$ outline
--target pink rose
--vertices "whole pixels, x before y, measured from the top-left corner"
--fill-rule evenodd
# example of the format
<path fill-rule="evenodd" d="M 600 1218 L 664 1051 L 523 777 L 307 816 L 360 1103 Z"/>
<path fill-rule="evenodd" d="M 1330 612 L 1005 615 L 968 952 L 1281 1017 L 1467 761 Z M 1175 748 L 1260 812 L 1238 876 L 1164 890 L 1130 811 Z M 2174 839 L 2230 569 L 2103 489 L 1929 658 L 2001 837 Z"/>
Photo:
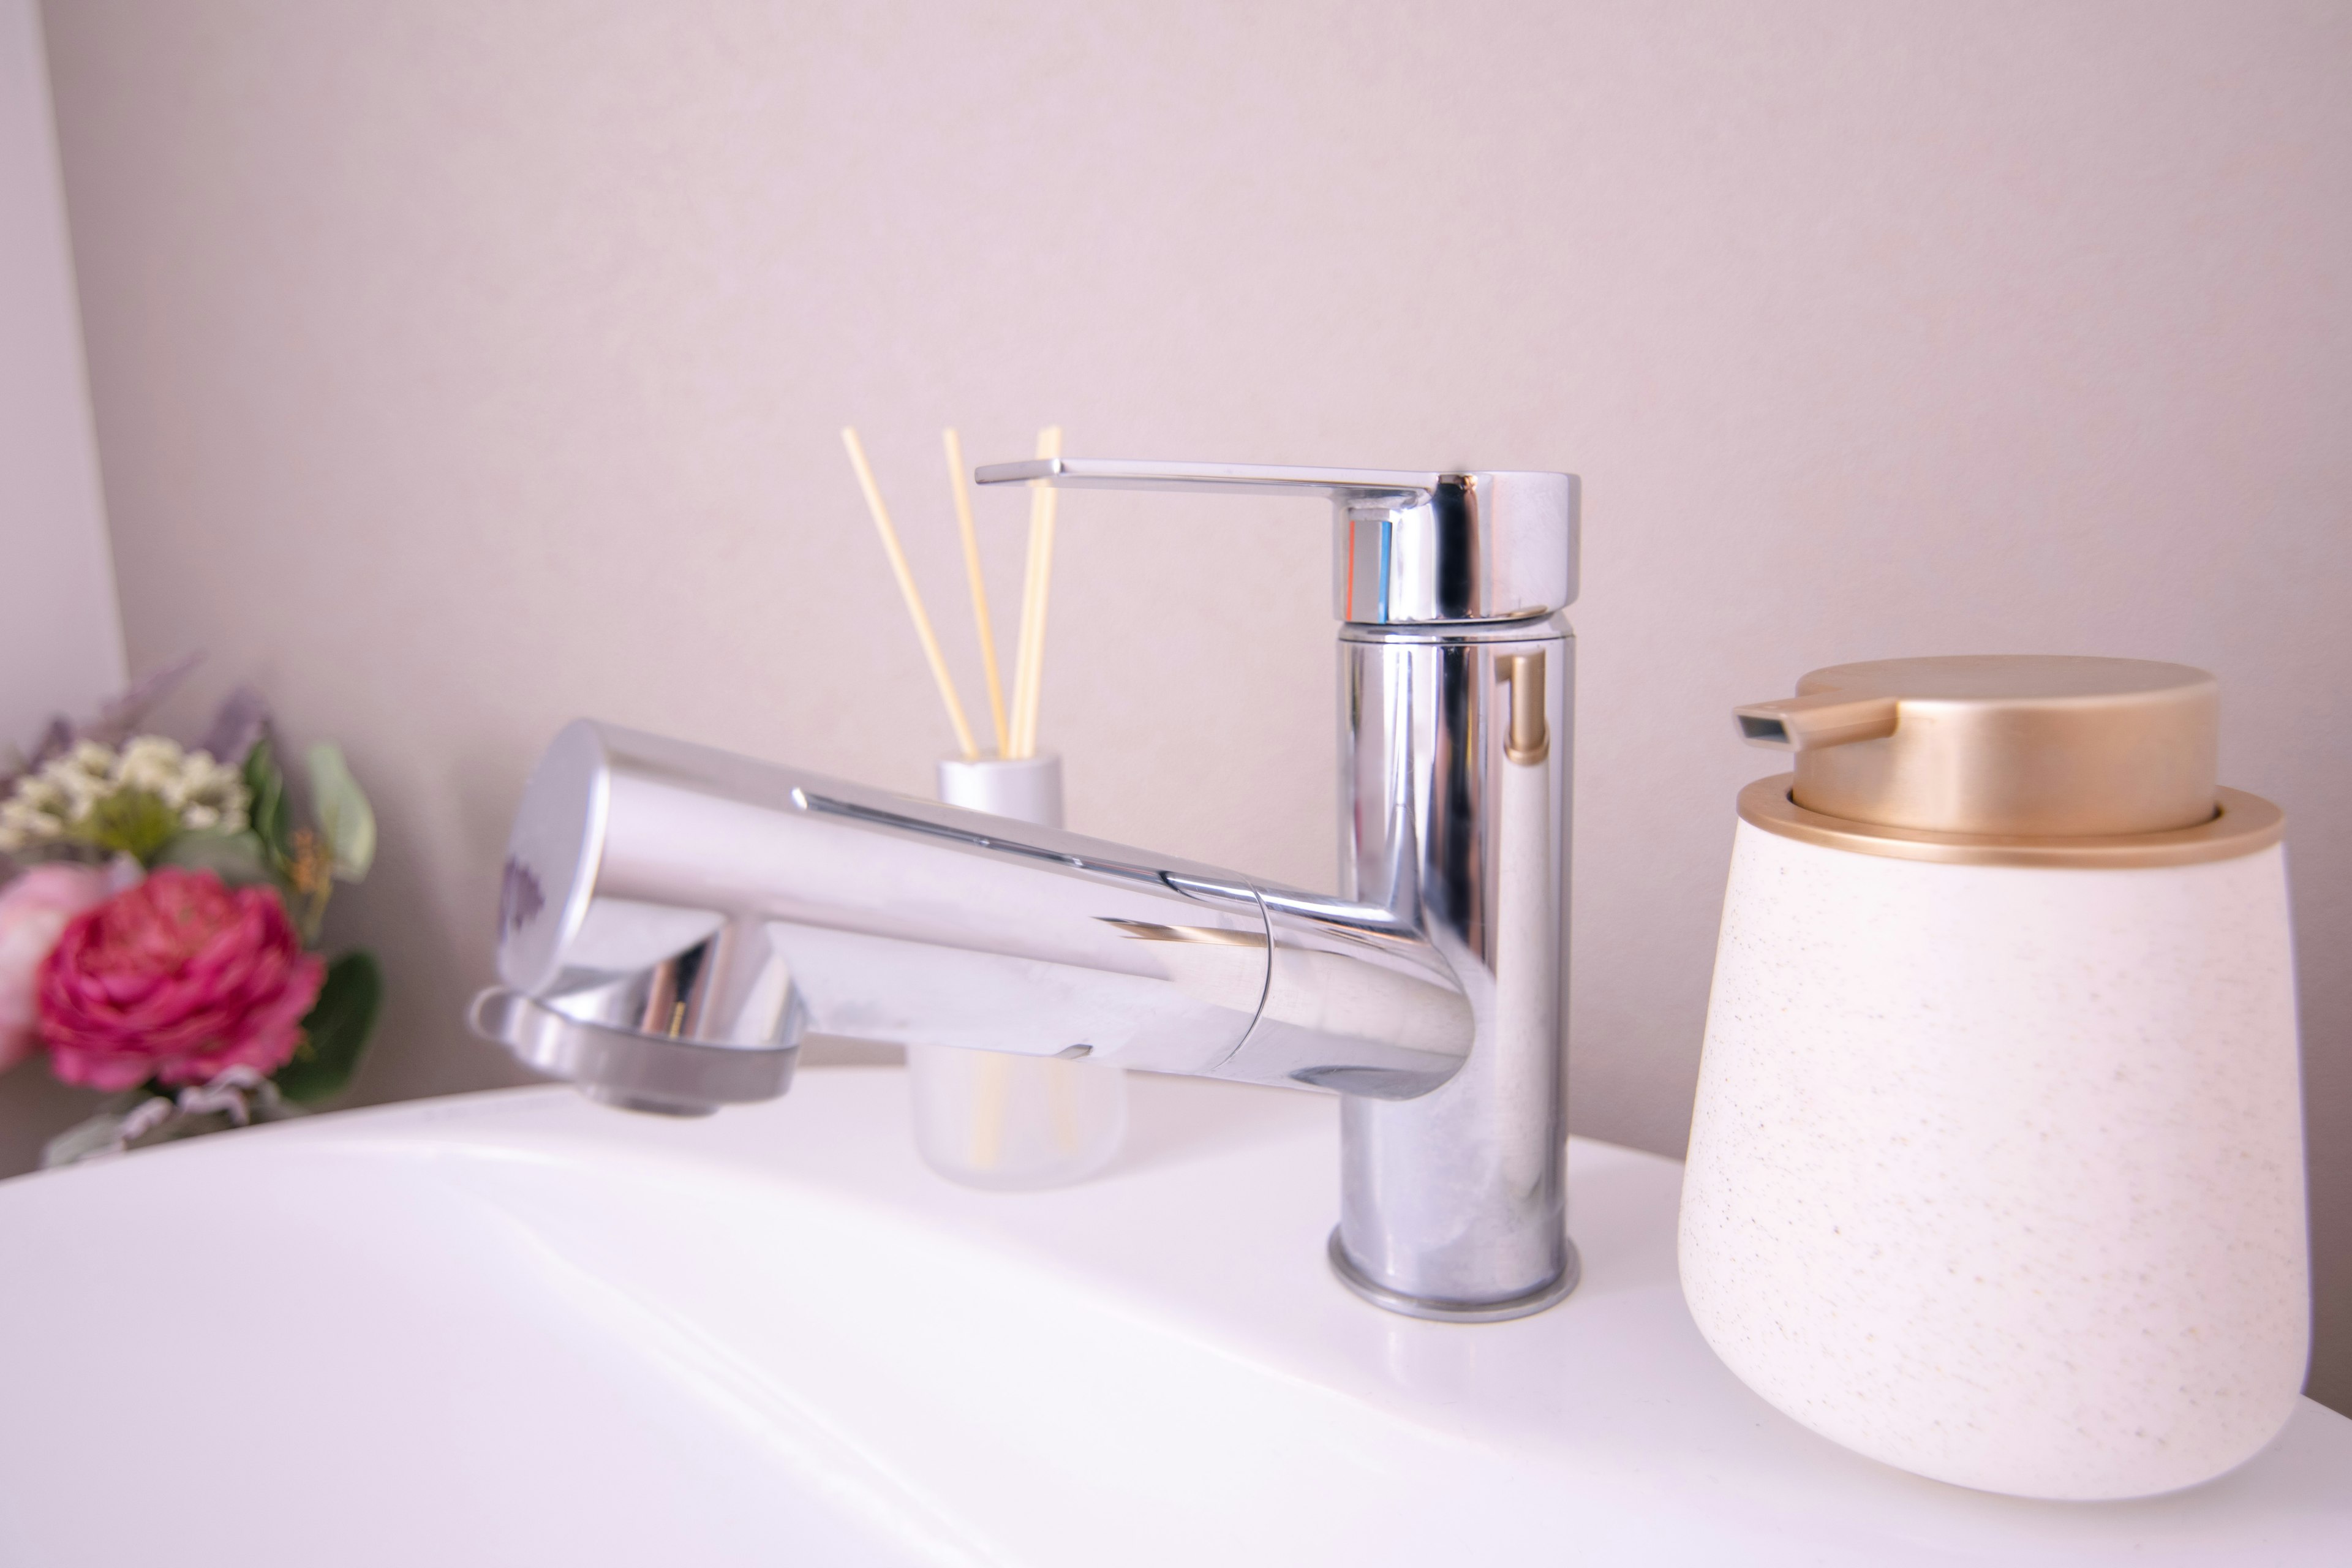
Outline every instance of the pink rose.
<path fill-rule="evenodd" d="M 110 879 L 103 869 L 72 864 L 52 864 L 32 868 L 0 889 L 0 1072 L 15 1065 L 37 1048 L 37 983 L 39 971 L 70 919 L 106 900 Z"/>
<path fill-rule="evenodd" d="M 127 1089 L 154 1077 L 170 1085 L 202 1083 L 237 1065 L 268 1074 L 290 1060 L 301 1039 L 300 1021 L 310 1009 L 323 979 L 323 961 L 303 952 L 276 890 L 257 886 L 228 889 L 213 872 L 167 868 L 70 921 L 39 973 L 39 1026 L 60 1079 L 105 1089 Z"/>

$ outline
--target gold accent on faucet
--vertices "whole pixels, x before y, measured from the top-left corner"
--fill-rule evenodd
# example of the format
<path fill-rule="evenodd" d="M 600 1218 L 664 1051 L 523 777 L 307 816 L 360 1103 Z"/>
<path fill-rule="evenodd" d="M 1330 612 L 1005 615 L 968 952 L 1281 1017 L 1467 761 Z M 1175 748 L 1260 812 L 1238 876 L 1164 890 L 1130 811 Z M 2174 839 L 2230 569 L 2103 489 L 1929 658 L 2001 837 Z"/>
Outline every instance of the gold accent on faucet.
<path fill-rule="evenodd" d="M 1506 760 L 1517 765 L 1531 765 L 1544 762 L 1549 757 L 1549 741 L 1546 707 L 1545 658 L 1541 653 L 1507 655 L 1496 659 L 1497 677 L 1511 687 L 1510 717 L 1505 750 Z"/>

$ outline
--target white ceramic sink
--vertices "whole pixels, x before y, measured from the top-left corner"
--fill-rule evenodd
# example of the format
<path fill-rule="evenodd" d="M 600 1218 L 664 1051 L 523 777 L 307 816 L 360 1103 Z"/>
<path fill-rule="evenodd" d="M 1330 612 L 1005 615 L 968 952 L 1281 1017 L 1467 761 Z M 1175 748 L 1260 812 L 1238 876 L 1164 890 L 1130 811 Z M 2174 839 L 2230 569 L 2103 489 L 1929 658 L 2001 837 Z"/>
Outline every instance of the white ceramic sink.
<path fill-rule="evenodd" d="M 15 1564 L 531 1564 L 1695 1563 L 2352 1563 L 2352 1422 L 2306 1402 L 2276 1445 L 2240 1472 L 2191 1492 L 2133 1505 L 2044 1505 L 1970 1493 L 1891 1471 L 1818 1439 L 1747 1394 L 1698 1340 L 1674 1282 L 1675 1163 L 1599 1144 L 1573 1146 L 1570 1209 L 1587 1273 L 1564 1306 L 1517 1323 L 1444 1326 L 1382 1314 L 1328 1278 L 1321 1249 L 1337 1205 L 1336 1112 L 1328 1100 L 1184 1080 L 1138 1079 L 1130 1151 L 1106 1178 L 1063 1193 L 994 1195 L 947 1185 L 911 1153 L 904 1075 L 883 1068 L 805 1071 L 785 1100 L 696 1123 L 625 1116 L 554 1089 L 514 1091 L 323 1118 L 0 1184 L 0 1563 Z"/>

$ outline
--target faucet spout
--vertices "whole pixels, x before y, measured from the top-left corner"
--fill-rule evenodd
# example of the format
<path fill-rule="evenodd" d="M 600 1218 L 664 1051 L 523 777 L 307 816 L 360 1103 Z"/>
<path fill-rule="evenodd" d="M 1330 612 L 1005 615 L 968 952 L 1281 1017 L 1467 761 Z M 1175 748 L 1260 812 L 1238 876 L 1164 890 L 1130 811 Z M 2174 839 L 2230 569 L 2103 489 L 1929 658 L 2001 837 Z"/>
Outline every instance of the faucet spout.
<path fill-rule="evenodd" d="M 477 1003 L 477 1025 L 537 1065 L 625 1106 L 687 1113 L 781 1092 L 803 1035 L 1100 1059 L 1149 1070 L 1325 1088 L 1380 1099 L 1411 1099 L 1443 1086 L 1468 1058 L 1475 1026 L 1463 986 L 1409 912 L 1278 887 L 1238 874 L 769 765 L 635 731 L 581 721 L 559 735 L 528 785 L 510 845 L 498 964 L 505 986 Z"/>

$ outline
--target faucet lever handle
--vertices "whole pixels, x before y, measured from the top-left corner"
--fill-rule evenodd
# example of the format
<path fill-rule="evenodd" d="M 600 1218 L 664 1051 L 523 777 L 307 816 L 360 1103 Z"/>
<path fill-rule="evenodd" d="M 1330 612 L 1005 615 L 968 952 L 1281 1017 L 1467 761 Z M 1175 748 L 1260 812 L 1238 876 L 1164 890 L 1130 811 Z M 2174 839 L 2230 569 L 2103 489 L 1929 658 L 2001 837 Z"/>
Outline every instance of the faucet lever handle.
<path fill-rule="evenodd" d="M 1042 482 L 1060 488 L 1215 491 L 1321 497 L 1333 502 L 1335 516 L 1334 605 L 1339 618 L 1353 624 L 1396 625 L 1513 620 L 1562 609 L 1576 597 L 1579 482 L 1573 475 L 1543 472 L 1413 471 L 1097 458 L 1045 458 L 979 468 L 973 477 L 982 485 Z"/>
<path fill-rule="evenodd" d="M 1320 496 L 1338 502 L 1425 500 L 1440 485 L 1442 475 L 1423 472 L 1144 460 L 1046 458 L 982 467 L 975 471 L 975 480 L 982 485 L 1045 481 L 1060 488 L 1109 489 L 1149 491 L 1199 490 Z"/>

